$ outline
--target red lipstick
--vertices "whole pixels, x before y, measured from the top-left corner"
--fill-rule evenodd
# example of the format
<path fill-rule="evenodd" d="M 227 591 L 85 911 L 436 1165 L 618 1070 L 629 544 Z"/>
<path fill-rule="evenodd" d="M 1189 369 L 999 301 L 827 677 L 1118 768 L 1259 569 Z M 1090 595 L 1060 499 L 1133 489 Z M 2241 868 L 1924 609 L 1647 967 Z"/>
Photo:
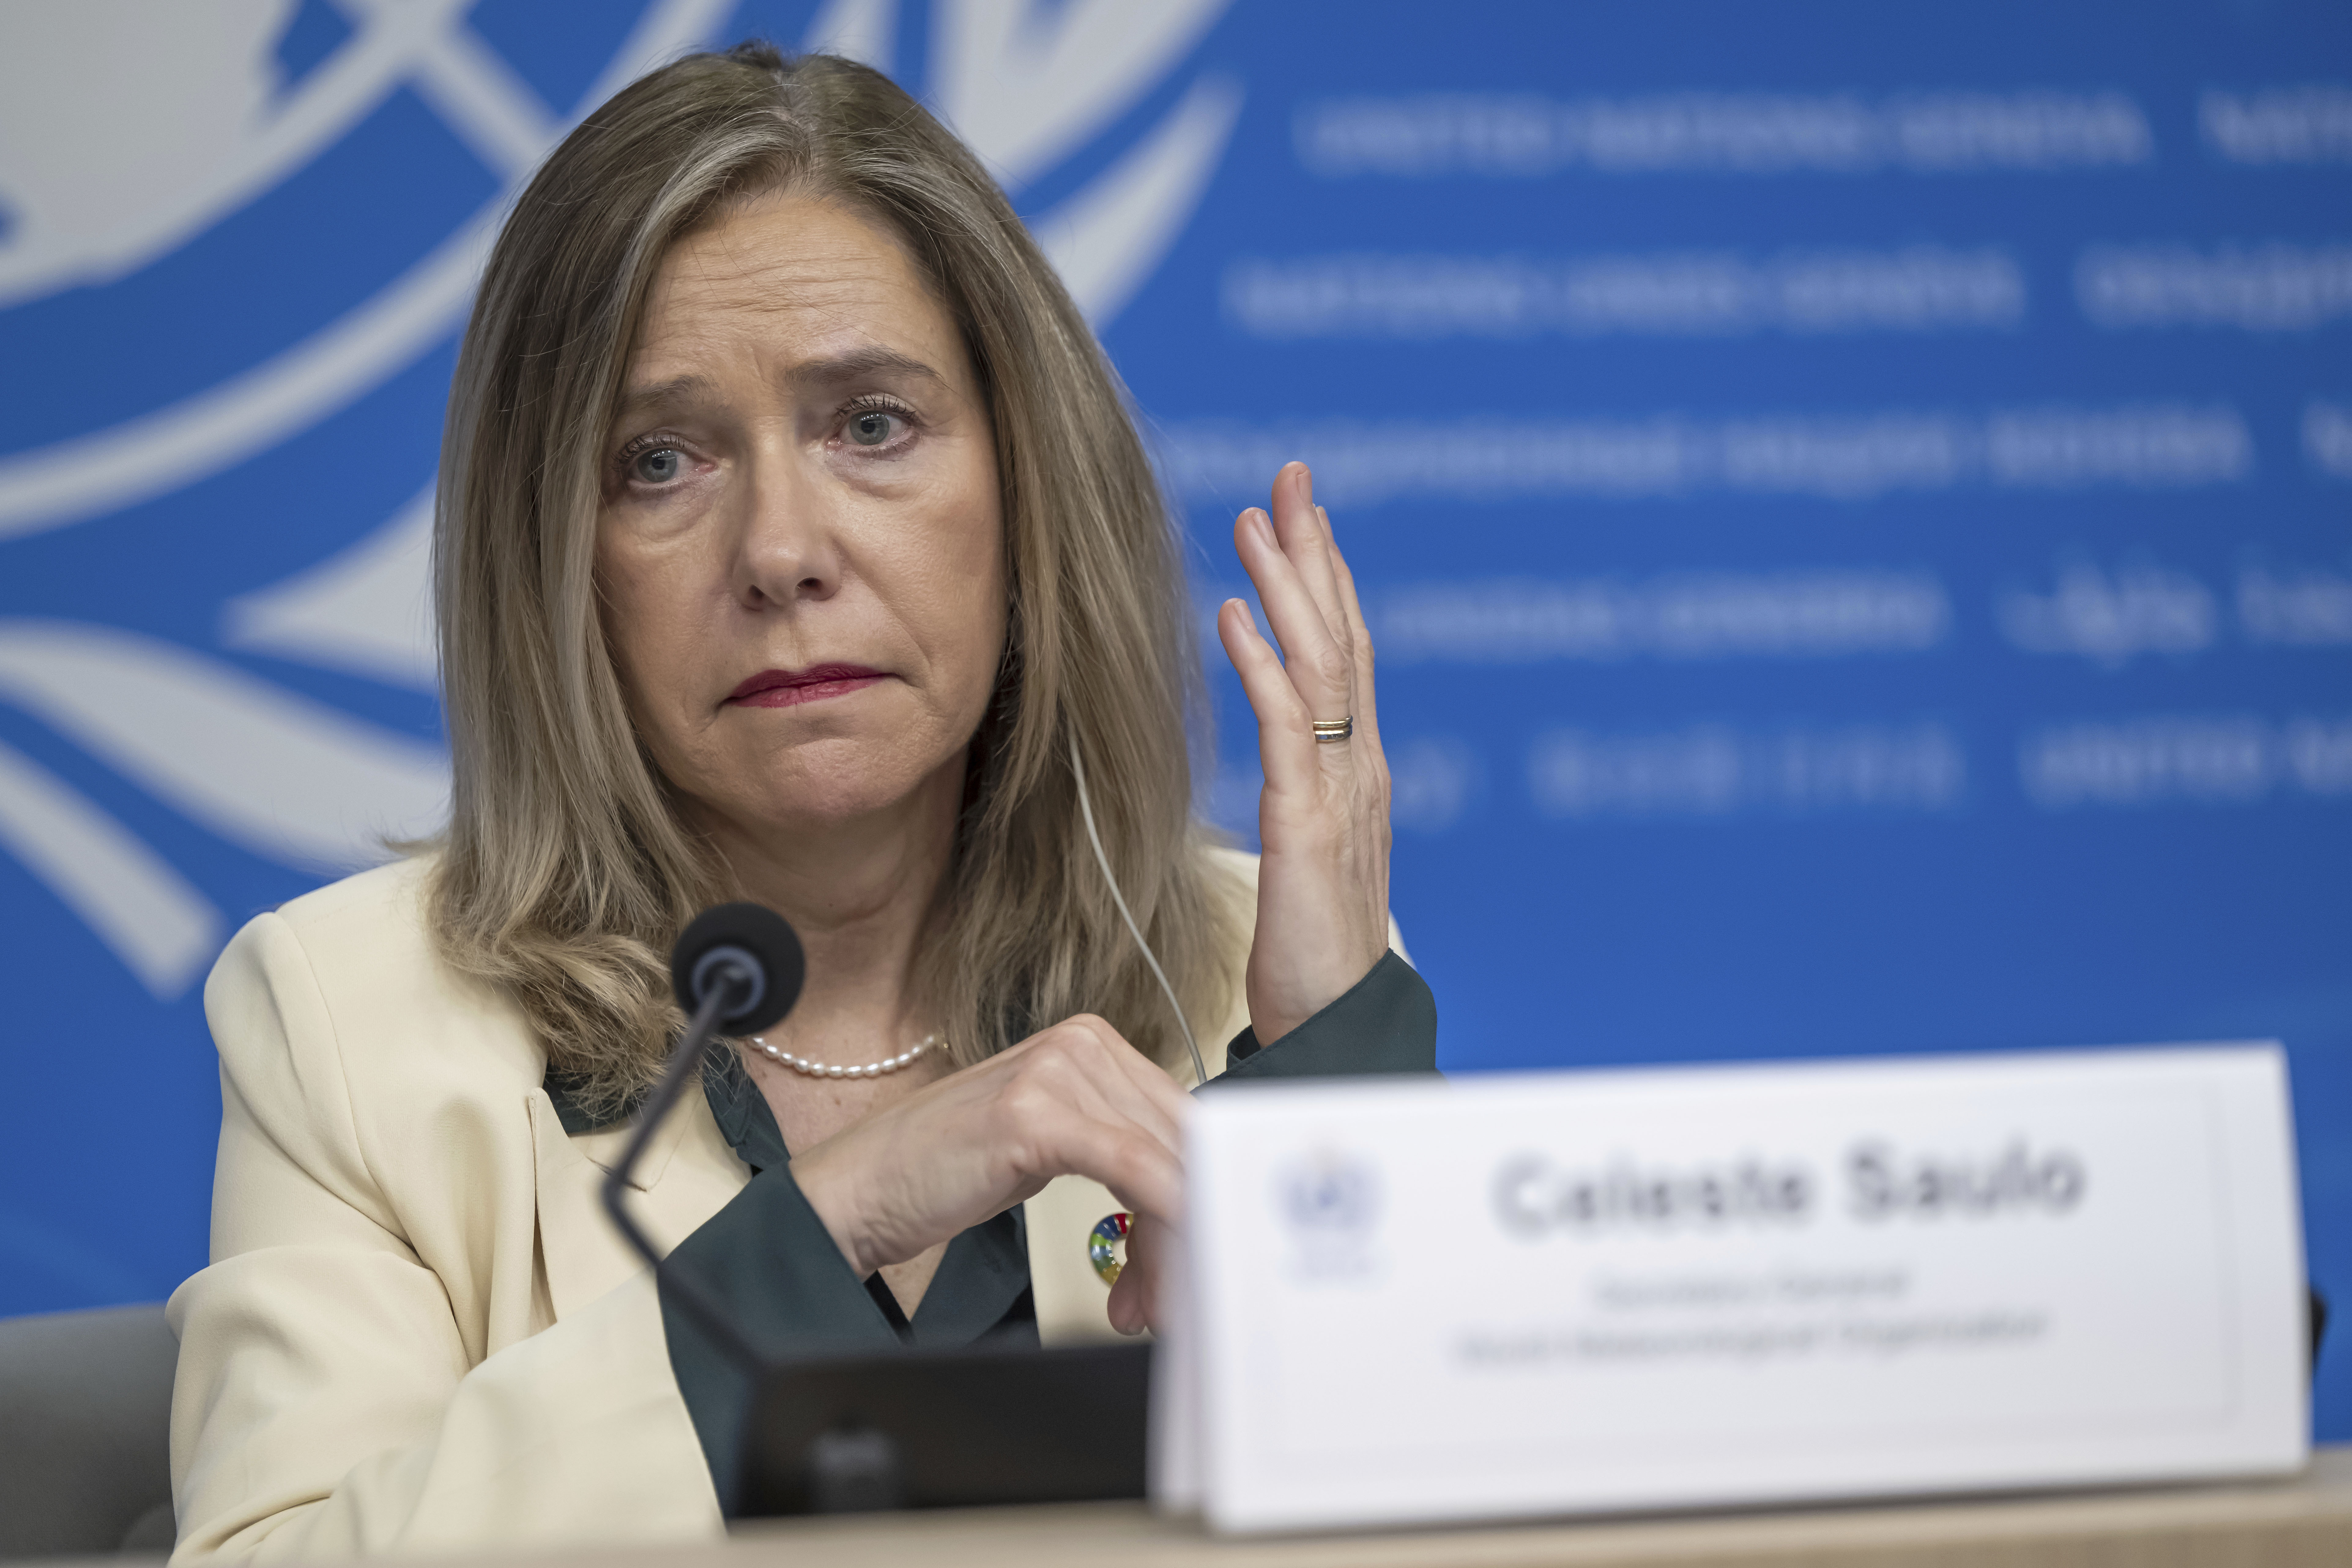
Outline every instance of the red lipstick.
<path fill-rule="evenodd" d="M 767 708 L 787 707 L 846 695 L 886 678 L 884 672 L 852 664 L 824 663 L 803 669 L 766 669 L 743 680 L 726 700 L 730 705 Z"/>

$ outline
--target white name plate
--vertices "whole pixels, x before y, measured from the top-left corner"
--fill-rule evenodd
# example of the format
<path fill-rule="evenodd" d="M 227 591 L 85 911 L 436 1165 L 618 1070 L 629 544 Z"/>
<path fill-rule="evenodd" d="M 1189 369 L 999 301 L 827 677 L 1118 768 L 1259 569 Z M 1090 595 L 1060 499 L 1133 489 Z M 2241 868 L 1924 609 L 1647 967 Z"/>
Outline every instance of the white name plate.
<path fill-rule="evenodd" d="M 1188 1130 L 1189 1227 L 1170 1295 L 1154 1404 L 1154 1498 L 1237 1531 L 2285 1473 L 2307 1462 L 2306 1306 L 2284 1059 L 2273 1045 L 2048 1055 L 1255 1086 L 1202 1096 Z"/>

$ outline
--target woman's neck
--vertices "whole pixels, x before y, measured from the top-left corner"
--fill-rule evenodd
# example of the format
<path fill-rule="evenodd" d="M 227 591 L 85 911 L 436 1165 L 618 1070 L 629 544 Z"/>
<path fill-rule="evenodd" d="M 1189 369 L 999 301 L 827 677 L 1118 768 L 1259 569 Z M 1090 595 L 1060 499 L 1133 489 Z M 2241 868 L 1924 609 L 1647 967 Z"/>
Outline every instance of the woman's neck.
<path fill-rule="evenodd" d="M 740 896 L 772 907 L 792 923 L 806 952 L 806 980 L 800 1000 L 787 1019 L 765 1037 L 805 1056 L 830 1060 L 858 1060 L 913 1043 L 940 1021 L 922 1017 L 908 990 L 918 949 L 951 858 L 961 786 L 960 767 L 937 773 L 902 801 L 866 816 L 789 830 L 755 828 L 722 819 L 709 822 L 709 836 L 730 868 Z"/>

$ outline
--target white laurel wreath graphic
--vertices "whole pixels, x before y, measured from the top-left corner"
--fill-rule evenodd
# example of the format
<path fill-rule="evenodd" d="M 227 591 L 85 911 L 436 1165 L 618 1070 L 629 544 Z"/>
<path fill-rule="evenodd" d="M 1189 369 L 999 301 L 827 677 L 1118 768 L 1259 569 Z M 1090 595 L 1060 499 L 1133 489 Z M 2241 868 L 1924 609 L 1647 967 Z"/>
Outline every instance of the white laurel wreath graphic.
<path fill-rule="evenodd" d="M 26 121 L 54 131 L 75 114 L 70 67 L 111 10 L 151 30 L 156 9 L 134 0 L 91 0 L 13 47 L 16 67 L 0 62 L 0 185 L 22 220 L 0 244 L 0 306 L 123 276 L 169 252 L 307 163 L 401 86 L 413 89 L 504 184 L 503 193 L 389 286 L 309 338 L 232 379 L 170 406 L 98 432 L 0 459 L 0 540 L 86 523 L 226 470 L 306 431 L 398 373 L 457 327 L 510 193 L 570 127 L 467 23 L 471 0 L 335 0 L 354 32 L 281 106 L 269 110 L 250 79 L 287 20 L 288 0 L 196 7 L 206 28 L 178 42 L 214 52 L 213 98 L 195 107 L 186 167 L 153 166 L 151 137 L 102 179 L 12 160 L 4 149 L 75 142 L 10 134 Z M 100 624 L 0 618 L 0 697 L 201 827 L 271 861 L 325 874 L 373 862 L 384 838 L 428 831 L 446 808 L 446 763 L 438 747 L 369 722 L 180 645 Z M 1081 0 L 1042 23 L 1025 0 L 945 0 L 933 7 L 933 102 L 1013 193 L 1084 147 L 1185 59 L 1231 0 Z M 0 843 L 74 911 L 158 998 L 183 994 L 226 938 L 224 913 L 184 872 L 89 796 L 15 749 L 0 744 Z M 1220 163 L 1243 100 L 1237 83 L 1206 72 L 1104 170 L 1031 224 L 1078 301 L 1099 328 L 1118 314 L 1168 253 Z M 222 642 L 411 689 L 434 689 L 434 639 L 426 583 L 430 484 L 374 533 L 307 572 L 224 606 Z M 735 0 L 657 0 L 574 112 L 583 112 L 656 63 L 719 39 Z M 897 51 L 898 0 L 831 0 L 803 40 L 889 69 Z M 79 155 L 104 160 L 110 149 L 95 120 Z M 148 182 L 125 201 L 124 179 Z"/>

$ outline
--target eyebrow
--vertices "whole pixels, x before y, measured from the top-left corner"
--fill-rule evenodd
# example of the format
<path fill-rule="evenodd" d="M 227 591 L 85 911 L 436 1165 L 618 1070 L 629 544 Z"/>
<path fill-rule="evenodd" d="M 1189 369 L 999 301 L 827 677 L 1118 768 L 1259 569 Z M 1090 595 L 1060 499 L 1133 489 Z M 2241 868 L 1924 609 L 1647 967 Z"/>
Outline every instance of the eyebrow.
<path fill-rule="evenodd" d="M 690 403 L 709 390 L 709 384 L 705 377 L 690 374 L 664 381 L 627 388 L 622 396 L 617 413 L 625 417 L 644 410 Z"/>
<path fill-rule="evenodd" d="M 836 384 L 880 374 L 893 374 L 922 379 L 945 386 L 945 378 L 929 365 L 881 345 L 869 345 L 805 361 L 793 367 L 786 379 L 799 385 Z M 696 401 L 711 392 L 711 383 L 701 375 L 688 374 L 627 389 L 621 399 L 620 412 L 626 416 L 649 408 L 673 406 Z"/>
<path fill-rule="evenodd" d="M 801 384 L 824 384 L 856 379 L 879 373 L 890 373 L 919 378 L 944 384 L 946 379 L 929 364 L 878 344 L 872 344 L 805 362 L 793 368 L 789 379 Z"/>

